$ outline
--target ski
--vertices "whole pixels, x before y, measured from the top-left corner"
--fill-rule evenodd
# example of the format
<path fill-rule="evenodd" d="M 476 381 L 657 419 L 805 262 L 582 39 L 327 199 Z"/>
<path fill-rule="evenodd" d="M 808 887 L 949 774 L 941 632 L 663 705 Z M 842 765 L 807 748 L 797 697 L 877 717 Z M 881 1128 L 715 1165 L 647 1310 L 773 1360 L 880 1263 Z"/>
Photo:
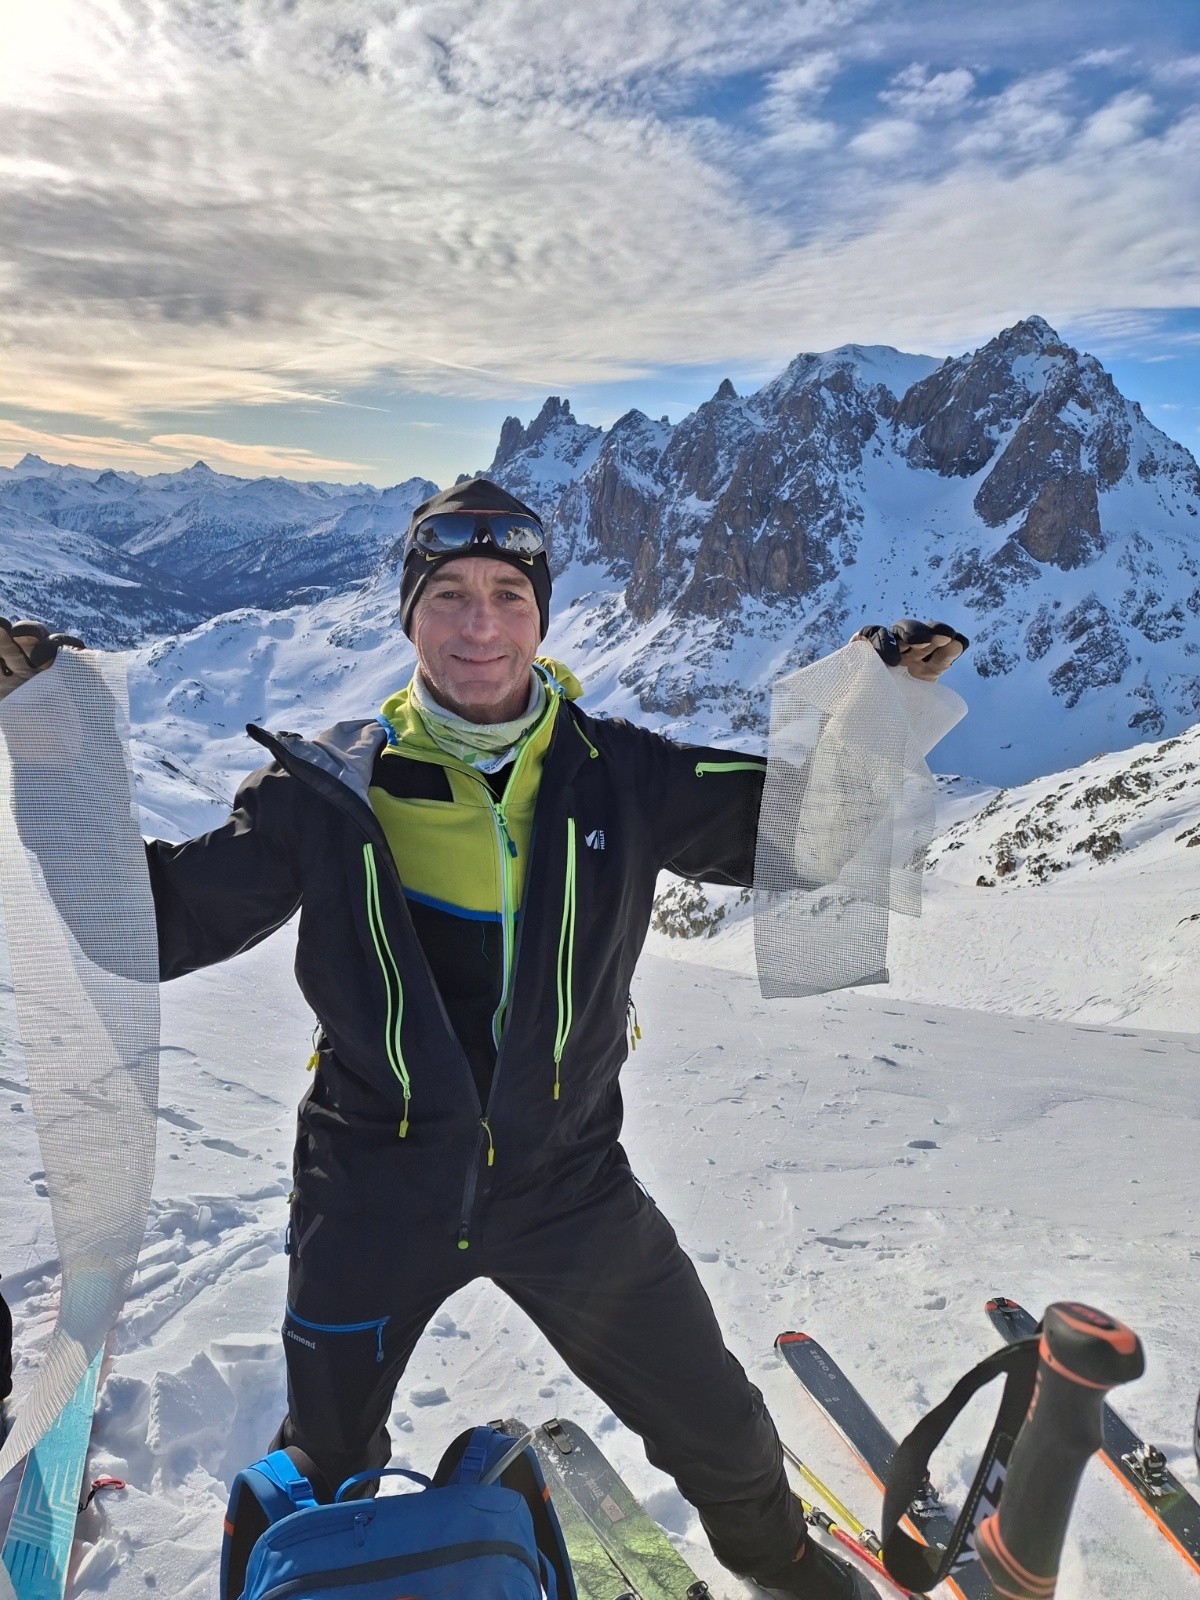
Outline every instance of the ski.
<path fill-rule="evenodd" d="M 886 1475 L 898 1444 L 841 1369 L 817 1341 L 802 1333 L 785 1331 L 775 1341 L 777 1351 L 843 1439 L 882 1498 Z M 942 1501 L 933 1486 L 927 1483 L 922 1497 L 911 1505 L 905 1520 L 914 1536 L 931 1545 L 945 1548 L 955 1526 L 956 1516 Z M 994 1600 L 994 1591 L 978 1565 L 973 1548 L 968 1544 L 944 1587 L 959 1600 Z"/>
<path fill-rule="evenodd" d="M 26 1460 L 1 1557 L 19 1600 L 63 1600 L 85 1469 L 102 1355 L 98 1353 L 60 1415 L 35 1446 Z"/>
<path fill-rule="evenodd" d="M 1200 1574 L 1200 1505 L 1167 1466 L 1161 1451 L 1139 1438 L 1107 1403 L 1102 1412 L 1103 1441 L 1100 1455 L 1107 1466 L 1194 1571 Z M 1021 1305 L 1001 1295 L 988 1301 L 985 1310 L 993 1326 L 1010 1343 L 1035 1334 L 1038 1321 Z"/>
<path fill-rule="evenodd" d="M 556 1472 L 544 1470 L 551 1499 L 563 1533 L 579 1600 L 640 1600 L 626 1577 L 615 1564 L 597 1532 Z M 529 1436 L 536 1448 L 539 1429 L 531 1429 L 520 1419 L 508 1418 L 495 1424 L 516 1440 Z M 546 1470 L 544 1454 L 539 1448 L 539 1458 Z"/>
<path fill-rule="evenodd" d="M 705 1600 L 712 1595 L 708 1585 L 693 1572 L 589 1436 L 577 1423 L 556 1417 L 534 1431 L 534 1444 L 547 1475 L 553 1498 L 558 1487 L 601 1544 L 635 1600 Z"/>

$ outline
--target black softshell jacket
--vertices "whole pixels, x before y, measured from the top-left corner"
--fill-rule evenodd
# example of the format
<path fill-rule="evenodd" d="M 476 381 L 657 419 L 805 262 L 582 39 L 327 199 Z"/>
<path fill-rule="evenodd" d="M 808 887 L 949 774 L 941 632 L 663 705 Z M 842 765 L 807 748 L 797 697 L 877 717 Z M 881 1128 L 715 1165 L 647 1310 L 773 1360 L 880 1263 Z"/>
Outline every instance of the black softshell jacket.
<path fill-rule="evenodd" d="M 682 746 L 620 720 L 596 720 L 560 700 L 536 804 L 517 938 L 511 998 L 487 1106 L 482 1106 L 468 1062 L 415 933 L 393 858 L 367 796 L 386 732 L 376 720 L 340 723 L 314 739 L 247 730 L 275 759 L 241 784 L 230 818 L 213 832 L 180 844 L 152 841 L 147 848 L 158 923 L 162 978 L 174 978 L 246 950 L 300 911 L 295 976 L 319 1023 L 318 1070 L 299 1111 L 294 1179 L 306 1211 L 353 1226 L 400 1228 L 426 1251 L 465 1249 L 492 1230 L 520 1230 L 540 1206 L 565 1204 L 624 1168 L 618 1074 L 626 1055 L 629 985 L 646 934 L 659 869 L 714 883 L 750 884 L 765 762 L 733 752 Z M 554 1046 L 561 1025 L 563 985 L 569 985 L 572 1020 L 559 1065 L 560 1095 L 554 1099 Z M 574 883 L 568 871 L 568 819 L 575 819 Z M 574 890 L 573 942 L 564 938 L 565 910 Z M 409 1077 L 407 1107 L 397 1058 Z"/>

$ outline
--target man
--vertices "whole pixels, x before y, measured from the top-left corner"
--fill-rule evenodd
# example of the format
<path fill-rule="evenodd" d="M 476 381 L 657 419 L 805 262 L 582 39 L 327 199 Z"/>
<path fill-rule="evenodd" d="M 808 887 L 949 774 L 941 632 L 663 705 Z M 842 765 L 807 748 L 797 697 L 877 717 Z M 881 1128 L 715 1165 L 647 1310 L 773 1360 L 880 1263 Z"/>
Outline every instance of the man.
<path fill-rule="evenodd" d="M 8 1434 L 9 1423 L 7 1402 L 12 1390 L 12 1344 L 13 1330 L 11 1314 L 2 1294 L 0 1292 L 0 1445 Z"/>
<path fill-rule="evenodd" d="M 476 1277 L 489 1277 L 528 1313 L 570 1367 L 645 1441 L 648 1456 L 696 1507 L 719 1560 L 777 1593 L 815 1600 L 864 1600 L 874 1592 L 846 1565 L 809 1541 L 762 1398 L 724 1345 L 710 1304 L 672 1229 L 634 1178 L 618 1139 L 629 988 L 661 868 L 710 883 L 751 884 L 764 760 L 676 744 L 622 721 L 593 719 L 579 709 L 577 680 L 536 653 L 548 625 L 551 582 L 542 527 L 533 511 L 483 479 L 439 493 L 415 511 L 404 545 L 400 615 L 419 662 L 411 681 L 370 720 L 340 723 L 314 739 L 249 729 L 274 760 L 241 785 L 229 820 L 202 839 L 147 845 L 164 980 L 246 950 L 300 911 L 296 979 L 319 1021 L 315 1078 L 299 1109 L 285 1325 L 289 1409 L 276 1442 L 307 1455 L 331 1491 L 353 1472 L 387 1464 L 392 1396 L 418 1337 L 445 1298 Z M 951 629 L 906 625 L 907 631 L 868 630 L 884 657 L 932 678 L 966 645 Z M 0 628 L 0 657 L 20 676 L 19 641 Z"/>

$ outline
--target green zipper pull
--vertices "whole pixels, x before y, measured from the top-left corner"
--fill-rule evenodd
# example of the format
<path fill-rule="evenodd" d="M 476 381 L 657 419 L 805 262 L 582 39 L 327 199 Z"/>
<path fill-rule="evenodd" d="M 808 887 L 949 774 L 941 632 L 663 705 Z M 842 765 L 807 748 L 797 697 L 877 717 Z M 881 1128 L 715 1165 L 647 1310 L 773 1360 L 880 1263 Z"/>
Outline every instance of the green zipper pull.
<path fill-rule="evenodd" d="M 487 1118 L 484 1116 L 481 1120 L 481 1126 L 487 1135 L 488 1143 L 488 1148 L 486 1165 L 490 1168 L 494 1166 L 495 1152 L 493 1137 Z"/>
<path fill-rule="evenodd" d="M 765 772 L 765 764 L 760 761 L 745 761 L 734 760 L 721 762 L 701 762 L 696 764 L 694 770 L 696 778 L 703 778 L 706 774 L 744 771 Z"/>
<path fill-rule="evenodd" d="M 636 1050 L 638 1042 L 642 1036 L 635 1005 L 630 995 L 627 1004 L 627 1020 L 629 1027 L 631 1051 Z"/>
<path fill-rule="evenodd" d="M 404 1098 L 404 1109 L 403 1116 L 398 1128 L 398 1138 L 403 1139 L 407 1137 L 409 1126 L 409 1112 L 411 1100 L 411 1095 L 405 1091 Z"/>

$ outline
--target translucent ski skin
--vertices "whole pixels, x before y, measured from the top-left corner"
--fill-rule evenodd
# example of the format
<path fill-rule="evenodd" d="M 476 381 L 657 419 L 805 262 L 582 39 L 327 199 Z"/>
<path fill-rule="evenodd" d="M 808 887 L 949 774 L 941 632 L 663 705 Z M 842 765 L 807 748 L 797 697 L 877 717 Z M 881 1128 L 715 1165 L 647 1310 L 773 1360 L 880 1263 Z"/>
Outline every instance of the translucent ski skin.
<path fill-rule="evenodd" d="M 0 900 L 17 1024 L 63 1274 L 58 1321 L 32 1384 L 19 1397 L 11 1432 L 0 1451 L 0 1477 L 18 1463 L 68 1403 L 121 1311 L 142 1245 L 155 1163 L 159 1053 L 159 969 L 156 921 L 128 746 L 128 715 L 123 657 L 64 649 L 50 667 L 0 702 Z"/>
<path fill-rule="evenodd" d="M 1107 1403 L 1102 1410 L 1103 1439 L 1100 1457 L 1194 1572 L 1200 1575 L 1200 1505 L 1164 1464 L 1160 1467 L 1159 1490 L 1152 1494 L 1135 1464 L 1148 1447 Z M 985 1310 L 994 1327 L 1009 1343 L 1030 1336 L 1036 1331 L 1037 1321 L 1025 1308 L 1003 1296 L 988 1301 Z"/>

